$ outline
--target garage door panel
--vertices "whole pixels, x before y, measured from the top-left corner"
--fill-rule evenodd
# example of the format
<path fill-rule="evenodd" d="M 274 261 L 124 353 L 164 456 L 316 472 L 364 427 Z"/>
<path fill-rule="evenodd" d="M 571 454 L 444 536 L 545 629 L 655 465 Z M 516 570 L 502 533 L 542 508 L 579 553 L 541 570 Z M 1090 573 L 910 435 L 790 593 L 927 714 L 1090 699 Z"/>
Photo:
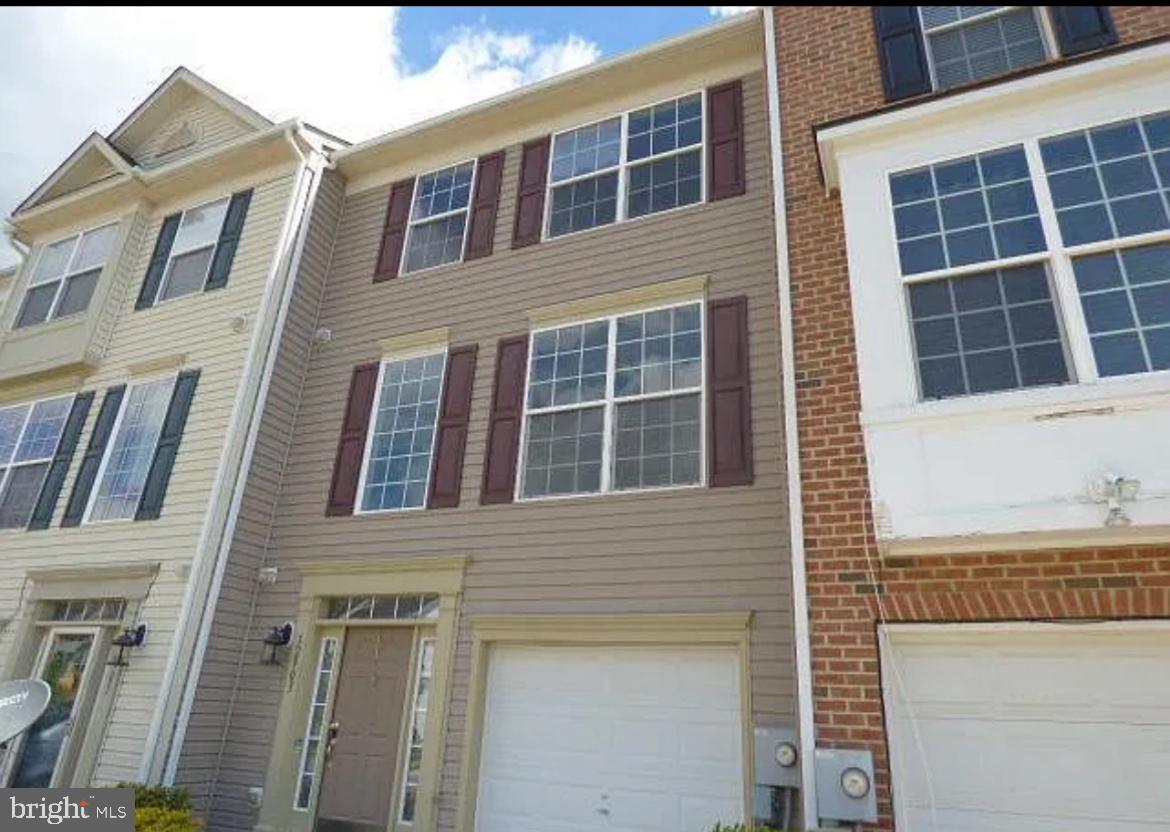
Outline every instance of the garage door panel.
<path fill-rule="evenodd" d="M 549 821 L 541 832 L 586 828 L 594 832 L 706 832 L 716 821 L 735 822 L 743 816 L 743 759 L 738 657 L 732 649 L 608 648 L 495 648 L 490 660 L 476 825 L 478 832 L 513 832 L 546 811 Z M 576 688 L 573 696 L 558 696 L 568 678 Z"/>
<path fill-rule="evenodd" d="M 1039 635 L 984 630 L 959 638 L 943 633 L 935 640 L 917 631 L 901 642 L 896 632 L 882 650 L 896 814 L 911 832 L 1101 832 L 1166 829 L 1170 811 L 1170 793 L 1156 772 L 1170 772 L 1170 631 L 1159 636 L 1116 629 L 1086 636 L 1062 629 Z"/>

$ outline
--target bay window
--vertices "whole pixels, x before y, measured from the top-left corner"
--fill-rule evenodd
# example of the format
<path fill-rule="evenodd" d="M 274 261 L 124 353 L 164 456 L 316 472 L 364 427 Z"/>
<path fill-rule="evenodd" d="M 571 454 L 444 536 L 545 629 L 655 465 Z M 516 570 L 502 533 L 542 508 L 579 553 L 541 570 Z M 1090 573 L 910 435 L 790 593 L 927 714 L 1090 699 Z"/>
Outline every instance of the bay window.
<path fill-rule="evenodd" d="M 118 227 L 116 223 L 91 230 L 48 245 L 41 251 L 30 279 L 23 303 L 15 323 L 15 328 L 22 328 L 82 313 L 87 309 L 101 273 L 113 247 Z"/>
<path fill-rule="evenodd" d="M 888 178 L 899 264 L 905 286 L 921 398 L 931 399 L 1170 370 L 1170 112 L 1087 128 L 893 174 Z"/>

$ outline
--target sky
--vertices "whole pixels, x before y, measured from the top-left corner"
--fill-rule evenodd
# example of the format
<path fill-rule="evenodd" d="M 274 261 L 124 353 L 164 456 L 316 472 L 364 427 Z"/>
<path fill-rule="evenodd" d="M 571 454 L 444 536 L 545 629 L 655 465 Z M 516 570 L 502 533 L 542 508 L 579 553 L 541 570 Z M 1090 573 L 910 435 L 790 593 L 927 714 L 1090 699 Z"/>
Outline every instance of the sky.
<path fill-rule="evenodd" d="M 353 143 L 545 78 L 688 31 L 753 7 L 498 7 L 282 7 L 277 15 L 270 8 L 0 8 L 0 31 L 7 33 L 0 54 L 0 110 L 5 126 L 0 138 L 0 216 L 8 216 L 93 130 L 106 134 L 181 63 L 275 121 L 297 117 Z M 16 261 L 15 251 L 0 237 L 0 268 Z"/>

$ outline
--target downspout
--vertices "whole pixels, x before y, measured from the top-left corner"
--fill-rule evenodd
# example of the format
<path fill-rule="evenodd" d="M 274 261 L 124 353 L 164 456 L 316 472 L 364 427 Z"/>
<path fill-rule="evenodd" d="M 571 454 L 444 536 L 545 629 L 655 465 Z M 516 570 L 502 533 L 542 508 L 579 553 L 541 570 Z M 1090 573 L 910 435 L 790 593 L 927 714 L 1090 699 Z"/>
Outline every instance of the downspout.
<path fill-rule="evenodd" d="M 138 780 L 145 783 L 157 782 L 162 774 L 161 768 L 171 769 L 170 756 L 177 756 L 190 714 L 189 700 L 193 700 L 193 688 L 201 670 L 215 597 L 207 593 L 218 592 L 235 526 L 253 453 L 275 353 L 273 342 L 280 328 L 269 331 L 264 325 L 274 303 L 278 304 L 274 327 L 283 326 L 295 276 L 289 252 L 302 228 L 307 199 L 315 194 L 315 180 L 310 163 L 296 142 L 297 122 L 291 122 L 283 135 L 300 160 L 288 209 L 264 295 L 256 314 L 251 343 L 243 369 L 227 437 L 244 436 L 244 445 L 233 477 L 231 473 L 233 444 L 226 444 L 212 492 L 213 496 L 231 492 L 231 503 L 216 544 L 215 503 L 209 508 L 185 590 L 168 659 L 144 747 Z M 169 731 L 166 726 L 179 685 L 183 688 L 181 711 Z M 249 391 L 261 360 L 265 361 L 256 396 L 249 407 Z M 190 660 L 184 660 L 190 640 L 189 633 L 197 632 Z M 209 569 L 211 585 L 207 585 Z"/>
<path fill-rule="evenodd" d="M 798 430 L 794 325 L 790 279 L 784 170 L 781 127 L 781 107 L 774 7 L 763 7 L 771 159 L 781 341 L 782 393 L 790 535 L 794 637 L 796 658 L 797 702 L 800 745 L 802 812 L 805 830 L 815 829 L 819 822 L 816 793 L 815 764 L 815 728 L 808 598 L 807 592 L 799 436 Z"/>
<path fill-rule="evenodd" d="M 174 782 L 207 648 L 246 487 L 247 474 L 250 470 L 279 351 L 280 340 L 296 286 L 296 280 L 308 235 L 312 209 L 322 177 L 323 159 L 309 159 L 299 147 L 291 129 L 285 136 L 293 150 L 301 159 L 301 170 L 309 178 L 304 185 L 304 196 L 296 203 L 298 232 L 285 273 L 285 284 L 272 334 L 267 340 L 267 352 L 259 390 L 253 406 L 243 464 L 236 482 L 230 513 L 217 555 L 216 566 L 200 626 L 199 632 L 163 774 L 163 782 L 170 786 Z"/>

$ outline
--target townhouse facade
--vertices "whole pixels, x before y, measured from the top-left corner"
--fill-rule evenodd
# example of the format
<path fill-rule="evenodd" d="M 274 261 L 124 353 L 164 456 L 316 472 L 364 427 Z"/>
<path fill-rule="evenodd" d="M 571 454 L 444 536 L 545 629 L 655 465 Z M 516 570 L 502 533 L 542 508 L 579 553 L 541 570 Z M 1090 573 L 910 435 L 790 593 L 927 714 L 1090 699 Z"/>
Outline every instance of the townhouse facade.
<path fill-rule="evenodd" d="M 1164 827 L 1170 804 L 1159 781 L 1169 731 L 1170 611 L 1170 385 L 1170 204 L 1170 14 L 1162 7 L 776 7 L 773 11 L 786 223 L 781 272 L 790 283 L 803 532 L 801 560 L 807 576 L 811 696 L 802 704 L 817 747 L 866 750 L 874 761 L 877 800 L 866 828 L 907 830 L 1134 829 Z M 823 810 L 840 788 L 818 778 L 811 804 Z"/>
<path fill-rule="evenodd" d="M 236 503 L 253 459 L 256 429 L 264 416 L 272 354 L 290 305 L 289 296 L 327 148 L 337 143 L 295 122 L 276 125 L 182 68 L 174 73 L 107 137 L 94 133 L 12 214 L 9 231 L 28 252 L 9 282 L 0 325 L 0 660 L 5 679 L 34 677 L 48 681 L 53 697 L 41 720 L 4 751 L 0 779 L 5 786 L 42 788 L 161 780 L 217 562 L 235 534 Z"/>
<path fill-rule="evenodd" d="M 336 232 L 282 484 L 263 558 L 224 583 L 203 666 L 174 778 L 196 795 L 214 829 L 316 830 L 582 828 L 703 829 L 752 817 L 753 729 L 760 724 L 794 725 L 795 695 L 779 372 L 774 233 L 762 19 L 751 15 L 337 152 Z M 259 639 L 279 630 L 295 634 L 269 664 Z"/>

